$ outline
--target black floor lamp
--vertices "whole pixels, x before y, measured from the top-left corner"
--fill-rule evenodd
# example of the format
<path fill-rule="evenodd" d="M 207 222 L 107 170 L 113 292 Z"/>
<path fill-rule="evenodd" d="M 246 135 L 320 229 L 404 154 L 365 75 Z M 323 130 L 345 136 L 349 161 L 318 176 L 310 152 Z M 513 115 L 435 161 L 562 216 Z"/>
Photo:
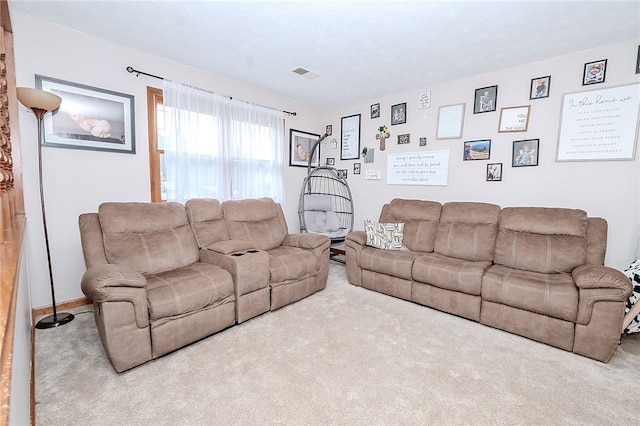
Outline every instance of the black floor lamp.
<path fill-rule="evenodd" d="M 66 324 L 74 319 L 73 315 L 69 313 L 57 313 L 51 260 L 46 218 L 43 188 L 42 165 L 42 129 L 43 119 L 46 113 L 58 109 L 62 100 L 60 97 L 52 93 L 36 89 L 21 87 L 17 89 L 17 96 L 19 101 L 33 112 L 36 117 L 38 126 L 38 149 L 40 198 L 48 267 L 50 282 L 53 311 L 53 314 L 43 318 L 36 324 L 36 328 L 41 329 L 46 329 L 55 327 Z"/>

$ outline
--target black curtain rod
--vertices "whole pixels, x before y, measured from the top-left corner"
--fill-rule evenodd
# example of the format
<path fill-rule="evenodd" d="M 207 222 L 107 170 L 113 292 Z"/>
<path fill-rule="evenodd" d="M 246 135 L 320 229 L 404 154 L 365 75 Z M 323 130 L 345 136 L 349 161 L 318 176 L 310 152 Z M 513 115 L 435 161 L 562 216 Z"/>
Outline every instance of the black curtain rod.
<path fill-rule="evenodd" d="M 137 70 L 130 66 L 126 67 L 127 72 L 136 74 L 136 77 L 138 77 L 142 74 L 147 76 L 162 80 L 164 80 L 164 78 L 160 76 L 155 75 L 138 70 Z M 284 110 L 282 110 L 282 112 L 289 115 L 295 116 L 298 114 L 295 112 L 291 112 Z M 227 96 L 231 99 L 234 99 L 230 96 Z M 255 104 L 254 105 L 262 106 L 263 105 Z M 265 107 L 271 109 L 276 109 L 269 107 Z M 246 102 L 249 103 L 251 102 Z"/>

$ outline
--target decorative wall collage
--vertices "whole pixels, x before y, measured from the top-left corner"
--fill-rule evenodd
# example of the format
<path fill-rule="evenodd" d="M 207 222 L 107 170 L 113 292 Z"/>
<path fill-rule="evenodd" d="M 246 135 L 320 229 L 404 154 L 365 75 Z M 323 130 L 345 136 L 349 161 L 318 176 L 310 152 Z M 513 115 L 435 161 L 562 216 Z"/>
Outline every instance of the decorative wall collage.
<path fill-rule="evenodd" d="M 607 58 L 584 63 L 582 67 L 582 86 L 590 87 L 585 91 L 563 94 L 562 99 L 562 112 L 557 150 L 556 161 L 634 160 L 636 137 L 635 130 L 638 125 L 638 110 L 637 83 L 597 90 L 591 87 L 606 82 Z M 552 75 L 531 78 L 528 87 L 529 104 L 499 107 L 498 84 L 477 88 L 473 94 L 473 114 L 485 114 L 499 111 L 497 133 L 524 133 L 528 131 L 531 114 L 531 102 L 550 97 Z M 389 143 L 395 141 L 397 145 L 410 145 L 412 141 L 411 134 L 398 129 L 394 139 L 386 124 L 378 126 L 375 138 L 379 145 L 375 147 L 361 147 L 361 113 L 341 118 L 340 149 L 340 160 L 361 160 L 365 163 L 375 163 L 375 150 L 385 151 Z M 491 162 L 492 140 L 479 134 L 477 139 L 463 141 L 463 153 L 461 161 L 487 161 L 485 179 L 489 182 L 500 182 L 503 177 L 503 163 Z M 462 139 L 466 103 L 439 106 L 435 139 Z M 512 138 L 511 168 L 539 166 L 541 145 L 550 149 L 551 141 L 542 142 L 536 136 L 527 138 Z M 391 127 L 405 125 L 409 117 L 406 101 L 392 105 L 387 116 Z M 425 91 L 418 96 L 418 109 L 431 108 L 431 91 Z M 385 116 L 380 103 L 370 105 L 370 119 L 375 120 Z M 361 174 L 362 164 L 356 161 L 353 166 L 353 175 Z M 418 146 L 427 150 L 427 137 L 420 135 Z M 638 46 L 635 74 L 640 74 L 640 46 Z M 326 166 L 335 166 L 335 157 L 327 157 Z M 367 174 L 366 179 L 379 179 L 379 170 L 375 173 Z M 332 125 L 326 125 L 326 136 L 332 135 Z M 346 169 L 340 169 L 339 174 L 346 179 L 348 174 Z M 338 141 L 333 137 L 330 148 L 337 148 Z"/>

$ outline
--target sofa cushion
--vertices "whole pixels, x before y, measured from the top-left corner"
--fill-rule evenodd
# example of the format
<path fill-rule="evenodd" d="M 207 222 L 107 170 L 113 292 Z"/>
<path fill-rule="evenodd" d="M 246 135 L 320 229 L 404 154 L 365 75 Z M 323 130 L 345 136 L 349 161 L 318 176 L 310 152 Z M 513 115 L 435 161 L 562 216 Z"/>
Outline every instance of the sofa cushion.
<path fill-rule="evenodd" d="M 375 248 L 366 246 L 362 248 L 360 255 L 360 265 L 362 269 L 385 274 L 407 280 L 411 280 L 411 272 L 413 261 L 424 253 L 409 251 L 396 251 L 382 250 Z"/>
<path fill-rule="evenodd" d="M 425 254 L 416 259 L 412 268 L 412 276 L 414 281 L 425 283 L 441 288 L 473 295 L 481 295 L 482 277 L 485 271 L 491 266 L 491 262 L 487 261 L 471 261 L 453 258 L 434 253 Z"/>
<path fill-rule="evenodd" d="M 198 262 L 183 268 L 148 276 L 146 289 L 149 308 L 150 321 L 154 321 L 188 314 L 205 308 L 217 306 L 235 300 L 234 293 L 234 287 L 231 275 L 225 270 L 217 266 Z"/>
<path fill-rule="evenodd" d="M 429 201 L 400 199 L 396 198 L 383 207 L 380 215 L 379 222 L 384 223 L 404 223 L 404 233 L 403 244 L 410 250 L 420 252 L 433 252 L 436 233 L 441 212 L 442 205 L 437 202 Z"/>
<path fill-rule="evenodd" d="M 312 251 L 290 246 L 282 246 L 268 251 L 269 257 L 270 283 L 275 284 L 292 280 L 299 280 L 316 275 L 317 271 L 317 258 Z"/>
<path fill-rule="evenodd" d="M 586 254 L 588 218 L 585 212 L 581 210 L 554 208 L 524 207 L 510 207 L 502 209 L 500 216 L 498 233 L 494 258 L 494 263 L 516 269 L 545 273 L 571 272 L 574 268 L 585 263 L 586 259 Z"/>
<path fill-rule="evenodd" d="M 483 300 L 501 304 L 576 323 L 578 306 L 578 289 L 570 275 L 566 273 L 549 274 L 512 269 L 499 265 L 494 265 L 488 269 L 483 278 L 481 295 Z"/>
<path fill-rule="evenodd" d="M 279 205 L 269 198 L 260 198 L 258 199 L 234 200 L 226 201 L 222 203 L 226 223 L 230 238 L 240 240 L 251 242 L 255 248 L 267 251 L 280 246 L 288 232 L 282 211 Z"/>
<path fill-rule="evenodd" d="M 404 223 L 380 223 L 369 220 L 365 220 L 364 225 L 366 236 L 366 245 L 381 249 L 392 250 L 408 250 L 403 244 L 403 233 Z"/>
<path fill-rule="evenodd" d="M 155 274 L 186 266 L 198 261 L 198 246 L 188 221 L 184 206 L 179 203 L 170 202 L 166 203 L 104 203 L 99 206 L 98 213 L 103 234 L 105 253 L 108 263 L 126 265 L 143 274 Z"/>
<path fill-rule="evenodd" d="M 498 221 L 501 209 L 499 205 L 477 202 L 451 202 L 443 205 L 435 240 L 434 251 L 445 256 L 476 261 L 493 261 L 498 225 Z"/>
<path fill-rule="evenodd" d="M 192 227 L 197 241 L 200 248 L 205 248 L 217 242 L 229 240 L 229 236 L 223 214 L 222 205 L 218 200 L 209 198 L 210 199 L 201 198 L 188 200 L 185 204 L 188 220 Z"/>

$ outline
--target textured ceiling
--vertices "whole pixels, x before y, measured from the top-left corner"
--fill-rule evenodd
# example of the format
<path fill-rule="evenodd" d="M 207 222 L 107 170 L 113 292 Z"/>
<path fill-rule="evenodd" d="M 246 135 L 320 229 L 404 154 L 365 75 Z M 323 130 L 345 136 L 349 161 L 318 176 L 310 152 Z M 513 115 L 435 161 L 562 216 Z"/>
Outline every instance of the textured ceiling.
<path fill-rule="evenodd" d="M 446 81 L 527 63 L 625 40 L 640 39 L 640 1 L 465 1 L 167 1 L 43 1 L 9 0 L 10 9 L 18 11 L 161 56 L 197 68 L 262 87 L 308 105 L 327 108 L 345 105 L 395 92 L 425 87 Z M 300 66 L 321 75 L 316 79 L 309 79 L 291 72 Z M 141 63 L 131 65 L 146 72 L 162 75 L 163 69 L 148 69 Z"/>

